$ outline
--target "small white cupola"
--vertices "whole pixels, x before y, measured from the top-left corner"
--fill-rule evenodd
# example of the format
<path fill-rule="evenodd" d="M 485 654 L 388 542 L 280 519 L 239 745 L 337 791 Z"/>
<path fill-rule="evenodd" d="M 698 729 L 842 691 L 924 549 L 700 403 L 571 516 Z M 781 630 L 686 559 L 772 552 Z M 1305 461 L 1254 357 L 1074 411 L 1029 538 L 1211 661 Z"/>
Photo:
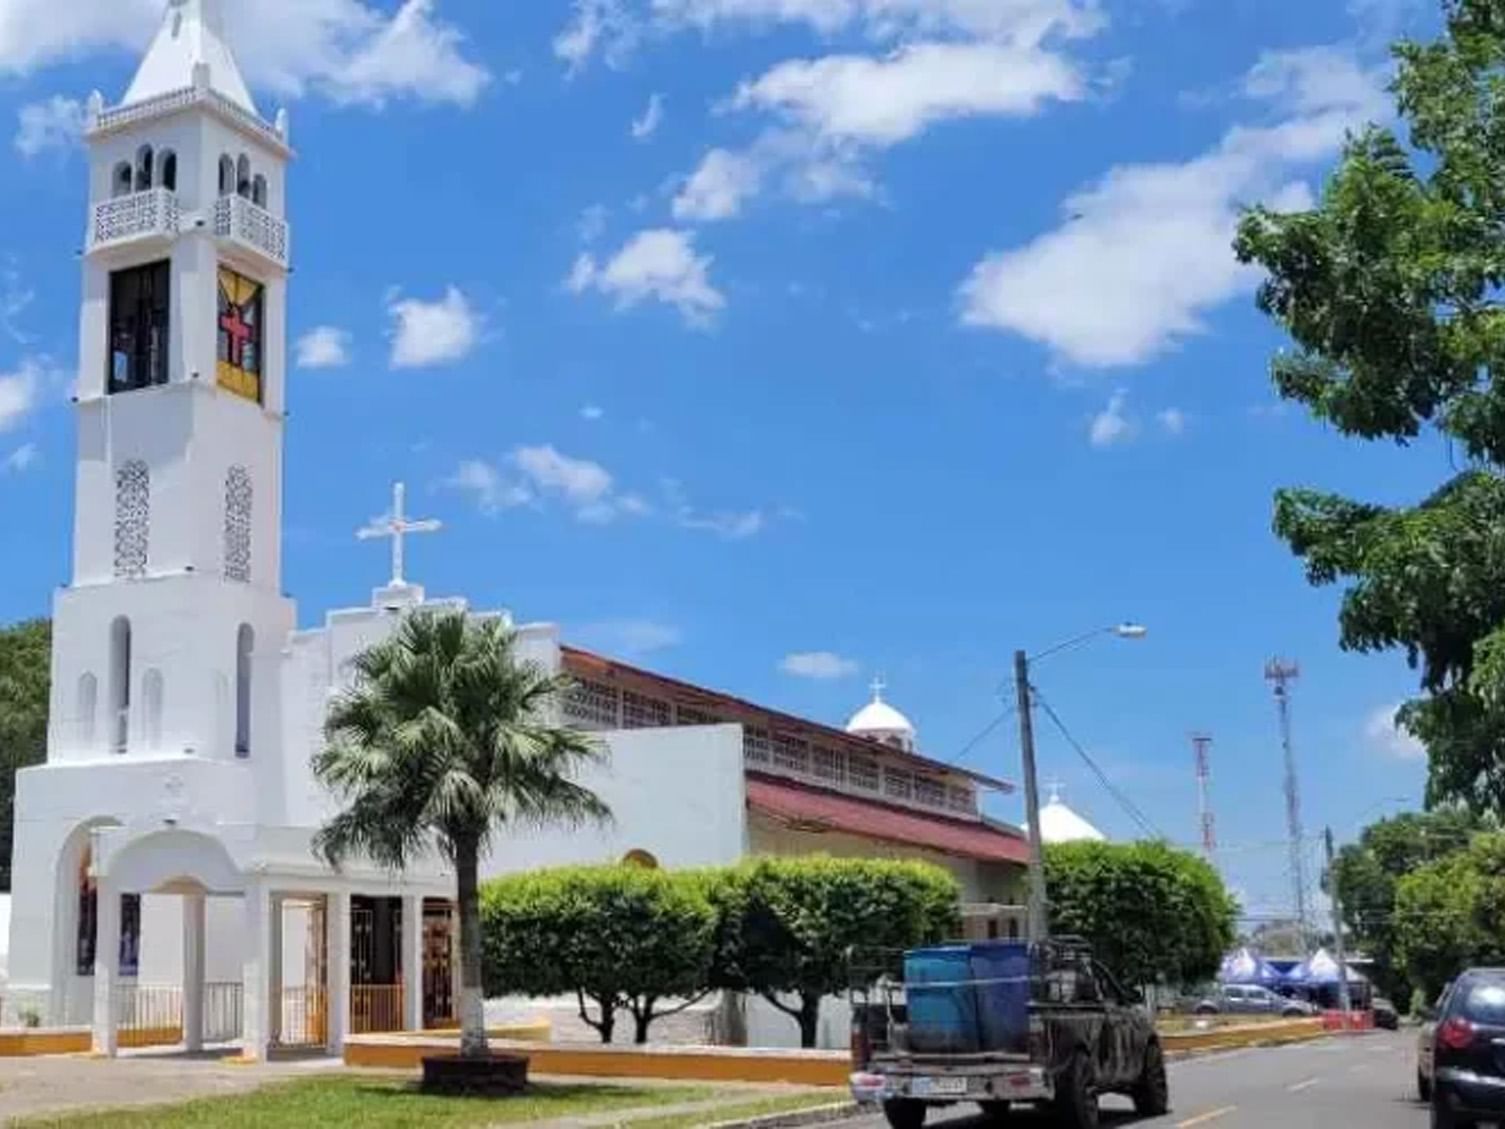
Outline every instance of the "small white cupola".
<path fill-rule="evenodd" d="M 1064 803 L 1061 796 L 1062 789 L 1060 785 L 1052 785 L 1049 801 L 1040 812 L 1041 838 L 1044 844 L 1059 844 L 1081 842 L 1106 842 L 1108 837 L 1096 827 Z"/>
<path fill-rule="evenodd" d="M 917 731 L 908 718 L 884 700 L 885 683 L 880 679 L 873 683 L 873 700 L 853 716 L 847 726 L 847 733 L 873 741 L 907 752 L 913 752 L 916 744 Z"/>
<path fill-rule="evenodd" d="M 121 104 L 132 105 L 164 95 L 204 85 L 250 113 L 257 114 L 256 107 L 226 39 L 223 20 L 222 0 L 169 0 L 164 20 Z"/>

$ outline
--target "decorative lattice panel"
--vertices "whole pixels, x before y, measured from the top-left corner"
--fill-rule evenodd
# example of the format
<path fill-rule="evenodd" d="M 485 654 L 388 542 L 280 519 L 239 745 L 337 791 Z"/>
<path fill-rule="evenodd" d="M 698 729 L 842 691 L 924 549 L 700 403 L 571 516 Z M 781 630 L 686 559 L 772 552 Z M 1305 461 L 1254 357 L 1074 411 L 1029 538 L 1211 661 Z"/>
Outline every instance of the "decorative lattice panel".
<path fill-rule="evenodd" d="M 150 470 L 142 460 L 129 460 L 121 465 L 116 471 L 116 496 L 114 574 L 121 578 L 137 578 L 145 575 L 148 562 L 150 527 Z"/>
<path fill-rule="evenodd" d="M 224 577 L 228 580 L 249 584 L 252 576 L 252 517 L 254 493 L 252 481 L 245 467 L 235 466 L 229 469 L 226 479 L 224 523 Z"/>
<path fill-rule="evenodd" d="M 861 790 L 875 792 L 880 791 L 881 777 L 878 761 L 874 758 L 858 754 L 850 754 L 847 760 L 847 779 L 849 786 Z"/>
<path fill-rule="evenodd" d="M 565 713 L 570 722 L 585 728 L 600 729 L 615 729 L 618 725 L 618 693 L 615 687 L 592 681 L 576 679 L 571 685 L 565 703 Z"/>
<path fill-rule="evenodd" d="M 908 801 L 912 800 L 914 795 L 914 779 L 913 774 L 890 768 L 885 768 L 883 774 L 885 795 L 892 799 Z"/>
<path fill-rule="evenodd" d="M 914 798 L 918 803 L 928 806 L 943 809 L 947 807 L 947 790 L 944 784 L 933 779 L 917 775 L 914 780 Z"/>
<path fill-rule="evenodd" d="M 811 761 L 811 770 L 814 777 L 822 781 L 838 785 L 844 784 L 846 776 L 846 757 L 841 752 L 825 748 L 817 747 L 812 750 Z"/>
<path fill-rule="evenodd" d="M 773 762 L 776 767 L 786 771 L 804 774 L 809 771 L 809 746 L 803 739 L 785 734 L 775 734 L 773 740 Z"/>
<path fill-rule="evenodd" d="M 969 814 L 974 814 L 976 810 L 975 795 L 970 789 L 952 786 L 949 790 L 949 807 L 955 812 Z"/>
<path fill-rule="evenodd" d="M 671 706 L 668 701 L 635 693 L 631 691 L 623 691 L 623 727 L 628 729 L 647 728 L 665 728 L 671 725 Z"/>
<path fill-rule="evenodd" d="M 710 726 L 720 724 L 721 719 L 705 711 L 691 707 L 683 706 L 677 706 L 675 721 L 678 726 Z"/>
<path fill-rule="evenodd" d="M 766 766 L 772 762 L 772 746 L 769 733 L 765 730 L 749 727 L 744 729 L 744 757 L 747 765 Z"/>

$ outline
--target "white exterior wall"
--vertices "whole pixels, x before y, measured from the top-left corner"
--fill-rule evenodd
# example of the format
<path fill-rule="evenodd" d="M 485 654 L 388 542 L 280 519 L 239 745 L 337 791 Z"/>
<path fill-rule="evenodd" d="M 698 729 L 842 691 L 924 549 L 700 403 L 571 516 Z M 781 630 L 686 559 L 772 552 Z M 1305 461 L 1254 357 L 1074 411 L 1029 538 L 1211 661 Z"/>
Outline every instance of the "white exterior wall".
<path fill-rule="evenodd" d="M 499 838 L 481 870 L 488 877 L 551 866 L 618 862 L 631 850 L 647 851 L 666 869 L 734 864 L 743 857 L 746 832 L 746 797 L 742 758 L 742 728 L 737 725 L 616 731 L 594 734 L 607 747 L 607 762 L 584 773 L 579 781 L 596 792 L 610 807 L 615 817 L 606 827 L 518 829 Z"/>

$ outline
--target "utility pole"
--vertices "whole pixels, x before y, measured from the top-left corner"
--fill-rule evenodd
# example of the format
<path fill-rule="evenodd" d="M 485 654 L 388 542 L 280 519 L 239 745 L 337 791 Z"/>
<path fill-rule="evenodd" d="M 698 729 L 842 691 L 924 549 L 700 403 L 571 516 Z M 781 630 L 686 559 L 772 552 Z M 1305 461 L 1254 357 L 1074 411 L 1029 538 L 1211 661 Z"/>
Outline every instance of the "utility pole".
<path fill-rule="evenodd" d="M 1285 797 L 1288 828 L 1290 877 L 1293 887 L 1296 911 L 1303 949 L 1309 955 L 1309 933 L 1310 923 L 1304 842 L 1298 781 L 1292 735 L 1288 686 L 1300 676 L 1298 665 L 1276 658 L 1266 665 L 1264 677 L 1273 684 L 1278 711 L 1285 770 Z"/>
<path fill-rule="evenodd" d="M 1020 731 L 1029 851 L 1028 878 L 1029 883 L 1027 926 L 1031 943 L 1040 943 L 1049 939 L 1049 921 L 1041 836 L 1040 809 L 1028 654 L 1021 649 L 1015 653 L 1015 673 Z"/>
<path fill-rule="evenodd" d="M 1332 907 L 1335 943 L 1334 948 L 1339 971 L 1339 1002 L 1343 1017 L 1344 1030 L 1348 1028 L 1352 1009 L 1344 933 L 1342 906 L 1335 867 L 1334 836 L 1329 826 L 1325 831 L 1325 844 L 1328 880 L 1327 885 Z"/>

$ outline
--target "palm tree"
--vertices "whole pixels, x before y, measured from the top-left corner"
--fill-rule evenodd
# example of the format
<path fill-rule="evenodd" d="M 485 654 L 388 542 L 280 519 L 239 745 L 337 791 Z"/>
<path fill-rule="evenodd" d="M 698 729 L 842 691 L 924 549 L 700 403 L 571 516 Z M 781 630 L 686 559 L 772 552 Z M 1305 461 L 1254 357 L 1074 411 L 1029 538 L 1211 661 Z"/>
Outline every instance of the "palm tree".
<path fill-rule="evenodd" d="M 568 680 L 517 657 L 514 631 L 497 619 L 472 619 L 462 611 L 408 614 L 392 637 L 370 648 L 356 660 L 356 685 L 333 702 L 326 725 L 326 747 L 315 757 L 315 774 L 345 806 L 317 834 L 314 849 L 334 867 L 356 854 L 397 872 L 436 847 L 455 866 L 460 927 L 462 1057 L 485 1057 L 488 1051 L 484 1012 L 478 882 L 478 863 L 499 830 L 522 825 L 577 825 L 611 819 L 604 801 L 574 780 L 578 770 L 605 757 L 596 740 L 555 722 Z"/>

